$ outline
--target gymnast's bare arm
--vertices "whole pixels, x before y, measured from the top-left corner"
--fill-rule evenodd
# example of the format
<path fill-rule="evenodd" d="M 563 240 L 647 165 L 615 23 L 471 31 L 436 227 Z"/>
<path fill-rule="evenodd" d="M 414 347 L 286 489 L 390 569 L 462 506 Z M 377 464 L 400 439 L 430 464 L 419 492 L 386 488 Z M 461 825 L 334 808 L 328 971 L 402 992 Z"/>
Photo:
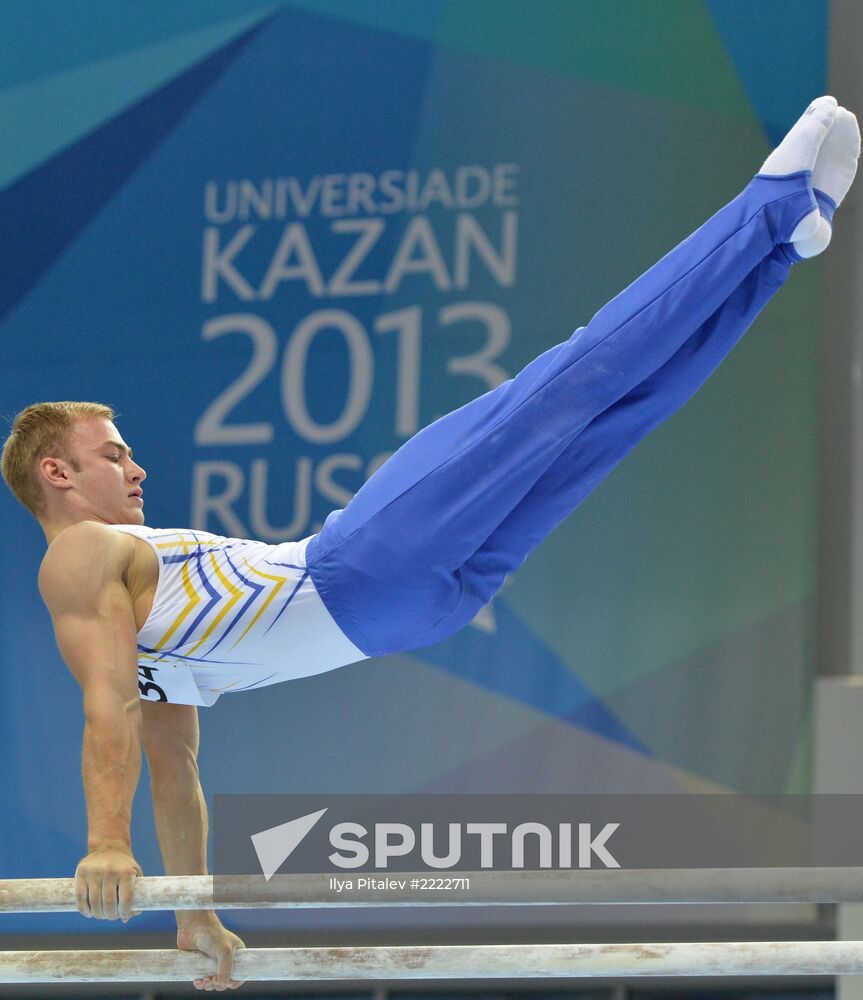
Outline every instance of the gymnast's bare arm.
<path fill-rule="evenodd" d="M 136 630 L 132 600 L 125 581 L 133 550 L 129 538 L 95 522 L 84 521 L 66 528 L 51 543 L 39 571 L 39 590 L 51 614 L 60 652 L 82 689 L 85 718 L 82 765 L 88 816 L 88 853 L 76 870 L 76 893 L 79 910 L 86 916 L 128 920 L 133 916 L 134 881 L 143 872 L 132 854 L 130 828 L 132 802 L 140 775 L 142 742 L 148 754 L 160 842 L 168 873 L 205 871 L 206 811 L 197 772 L 198 727 L 195 708 L 186 706 L 144 705 L 139 697 Z M 200 990 L 241 985 L 230 978 L 234 951 L 244 943 L 223 927 L 214 913 L 182 915 L 187 922 L 178 924 L 178 947 L 199 950 L 217 959 L 219 974 L 194 982 Z"/>
<path fill-rule="evenodd" d="M 102 525 L 87 521 L 68 526 L 51 543 L 39 571 L 39 589 L 53 620 L 57 643 L 63 658 L 82 689 L 85 720 L 82 755 L 82 768 L 88 818 L 88 853 L 76 870 L 76 893 L 79 912 L 90 917 L 127 920 L 131 916 L 135 878 L 143 872 L 132 855 L 130 833 L 131 807 L 141 768 L 141 712 L 138 687 L 136 633 L 132 601 L 124 581 L 132 550 L 123 536 Z"/>
<path fill-rule="evenodd" d="M 206 850 L 208 819 L 206 805 L 200 783 L 197 761 L 200 740 L 197 707 L 143 701 L 143 746 L 149 765 L 155 820 L 166 875 L 207 874 Z M 230 979 L 234 951 L 245 946 L 240 938 L 224 928 L 214 911 L 176 911 L 178 948 L 201 951 L 217 960 L 218 974 L 193 983 L 198 989 L 235 988 L 243 983 Z"/>

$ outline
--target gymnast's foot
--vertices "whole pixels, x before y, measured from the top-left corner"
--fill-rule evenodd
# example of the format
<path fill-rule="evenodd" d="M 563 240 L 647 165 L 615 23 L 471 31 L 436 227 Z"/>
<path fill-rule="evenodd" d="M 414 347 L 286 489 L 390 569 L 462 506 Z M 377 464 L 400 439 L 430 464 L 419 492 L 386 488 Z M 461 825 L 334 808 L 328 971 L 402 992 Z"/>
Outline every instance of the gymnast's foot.
<path fill-rule="evenodd" d="M 819 151 L 831 128 L 838 109 L 837 100 L 831 96 L 824 96 L 815 100 L 786 135 L 780 144 L 770 155 L 764 163 L 759 173 L 764 175 L 779 176 L 806 170 L 813 171 Z"/>
<path fill-rule="evenodd" d="M 827 195 L 837 208 L 845 197 L 855 177 L 861 145 L 860 132 L 855 115 L 843 107 L 839 107 L 830 130 L 819 150 L 813 170 L 812 179 L 813 188 Z M 829 243 L 832 235 L 832 222 L 819 213 L 816 232 L 794 242 L 794 248 L 801 257 L 811 257 L 823 251 Z"/>
<path fill-rule="evenodd" d="M 838 102 L 831 96 L 824 96 L 814 100 L 786 135 L 780 144 L 768 157 L 759 171 L 760 175 L 781 176 L 802 171 L 813 171 L 821 147 L 829 134 L 838 110 Z M 796 249 L 798 243 L 815 236 L 819 227 L 820 213 L 816 208 L 798 224 L 790 238 Z"/>
<path fill-rule="evenodd" d="M 843 108 L 839 108 L 834 97 L 824 96 L 814 101 L 764 163 L 760 174 L 778 176 L 805 170 L 811 171 L 813 188 L 827 195 L 837 208 L 844 198 L 854 178 L 860 151 L 860 136 L 855 115 Z M 795 228 L 790 240 L 799 256 L 805 258 L 815 256 L 826 248 L 832 235 L 832 222 L 819 210 L 813 210 Z"/>

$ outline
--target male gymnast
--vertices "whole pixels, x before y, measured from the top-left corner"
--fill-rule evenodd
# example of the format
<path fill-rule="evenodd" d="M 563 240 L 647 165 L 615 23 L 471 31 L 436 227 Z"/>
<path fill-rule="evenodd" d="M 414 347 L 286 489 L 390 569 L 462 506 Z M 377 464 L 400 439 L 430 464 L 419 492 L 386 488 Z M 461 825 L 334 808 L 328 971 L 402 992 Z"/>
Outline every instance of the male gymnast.
<path fill-rule="evenodd" d="M 141 870 L 132 853 L 129 822 L 144 749 L 148 759 L 158 833 L 166 874 L 206 874 L 207 813 L 196 762 L 199 743 L 197 705 L 211 705 L 220 695 L 323 672 L 368 657 L 430 645 L 466 625 L 543 538 L 584 499 L 639 440 L 682 405 L 702 385 L 786 279 L 794 263 L 823 251 L 831 239 L 833 214 L 853 181 L 861 142 L 855 117 L 829 96 L 814 101 L 742 193 L 563 342 L 541 355 L 514 378 L 416 433 L 311 539 L 274 545 L 193 531 L 144 527 L 142 483 L 146 475 L 114 425 L 110 408 L 94 403 L 38 403 L 18 413 L 2 452 L 2 475 L 16 496 L 37 518 L 49 544 L 39 572 L 39 590 L 52 618 L 59 650 L 82 689 L 85 719 L 82 766 L 88 814 L 88 852 L 76 869 L 77 906 L 84 916 L 127 921 L 134 913 L 134 883 Z M 177 912 L 178 948 L 201 951 L 217 959 L 219 973 L 194 981 L 199 989 L 227 989 L 241 984 L 230 978 L 234 951 L 244 945 L 212 912 Z"/>

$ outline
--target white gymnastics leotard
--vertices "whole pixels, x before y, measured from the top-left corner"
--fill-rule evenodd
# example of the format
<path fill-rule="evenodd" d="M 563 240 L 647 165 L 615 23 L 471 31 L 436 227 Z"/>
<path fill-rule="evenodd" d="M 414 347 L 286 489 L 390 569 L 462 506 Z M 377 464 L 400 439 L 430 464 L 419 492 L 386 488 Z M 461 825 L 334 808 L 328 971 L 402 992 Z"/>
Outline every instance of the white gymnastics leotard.
<path fill-rule="evenodd" d="M 139 685 L 142 699 L 209 706 L 224 692 L 236 692 L 321 673 L 366 657 L 340 630 L 322 602 L 305 563 L 306 540 L 276 544 L 230 538 L 192 529 L 158 529 L 145 526 L 112 525 L 116 530 L 139 537 L 149 544 L 159 559 L 159 580 L 150 614 L 138 634 Z"/>

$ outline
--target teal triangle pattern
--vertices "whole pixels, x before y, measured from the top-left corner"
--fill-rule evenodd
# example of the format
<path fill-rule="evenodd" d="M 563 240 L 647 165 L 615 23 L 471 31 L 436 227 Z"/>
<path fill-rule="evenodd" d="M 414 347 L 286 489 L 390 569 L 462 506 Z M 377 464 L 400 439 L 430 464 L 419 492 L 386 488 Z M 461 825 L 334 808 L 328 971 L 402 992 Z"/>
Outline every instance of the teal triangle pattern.
<path fill-rule="evenodd" d="M 19 4 L 8 3 L 3 6 L 2 18 L 3 30 L 0 36 L 0 91 L 46 77 L 65 73 L 88 64 L 144 49 L 231 20 L 242 19 L 248 22 L 260 18 L 273 9 L 275 0 L 211 0 L 195 3 L 172 0 L 149 0 L 145 3 L 120 3 L 115 0 L 30 0 Z"/>
<path fill-rule="evenodd" d="M 771 146 L 775 146 L 811 101 L 825 92 L 827 69 L 828 0 L 760 0 L 756 3 L 746 0 L 706 0 L 707 7 Z M 777 53 L 781 53 L 781 63 L 788 68 L 786 73 L 776 73 Z M 766 50 L 772 54 L 770 59 L 763 57 Z"/>
<path fill-rule="evenodd" d="M 259 25 L 204 60 L 48 162 L 0 192 L 0 245 L 16 247 L 16 268 L 8 272 L 0 291 L 0 317 L 8 313 L 29 291 L 45 271 L 109 199 L 192 106 L 225 71 L 248 42 L 260 29 Z"/>
<path fill-rule="evenodd" d="M 218 50 L 263 19 L 258 15 L 218 23 L 133 52 L 119 54 L 9 89 L 0 90 L 0 133 L 17 137 L 0 148 L 0 189 L 111 119 L 210 54 Z"/>

